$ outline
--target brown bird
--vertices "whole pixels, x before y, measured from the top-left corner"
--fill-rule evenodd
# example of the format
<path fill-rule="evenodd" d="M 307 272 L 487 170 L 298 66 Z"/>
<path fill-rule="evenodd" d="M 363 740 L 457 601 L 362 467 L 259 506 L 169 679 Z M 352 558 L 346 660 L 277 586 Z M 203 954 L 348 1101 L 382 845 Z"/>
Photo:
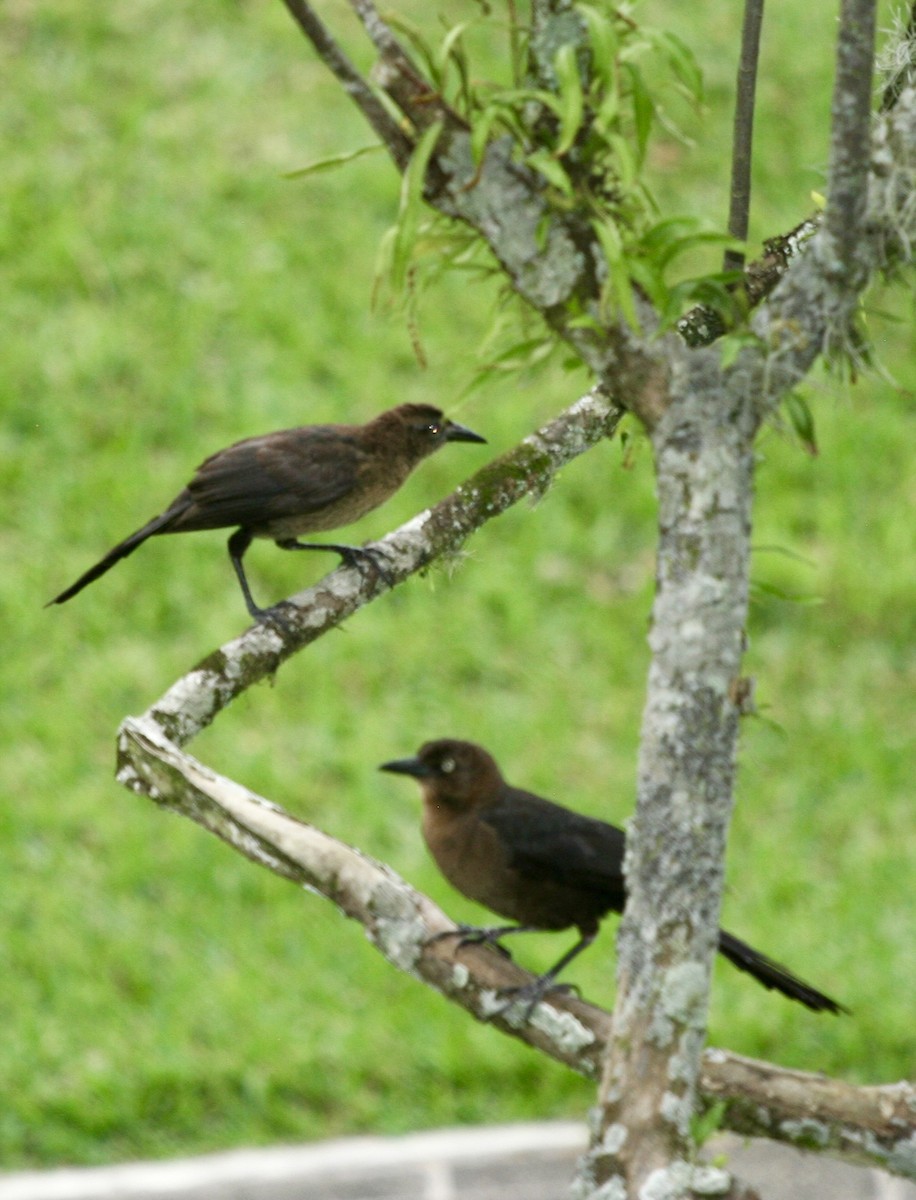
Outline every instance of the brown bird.
<path fill-rule="evenodd" d="M 390 498 L 420 461 L 449 441 L 486 443 L 483 437 L 445 418 L 438 408 L 423 404 L 404 404 L 383 413 L 365 425 L 321 425 L 297 427 L 239 441 L 204 460 L 189 484 L 163 512 L 127 538 L 48 604 L 66 602 L 152 536 L 238 526 L 228 541 L 228 549 L 250 616 L 259 622 L 273 611 L 254 604 L 241 560 L 254 537 L 273 539 L 284 550 L 332 550 L 348 565 L 360 566 L 368 562 L 381 571 L 374 552 L 361 547 L 332 543 L 306 543 L 296 540 L 299 534 L 329 531 L 354 522 Z"/>
<path fill-rule="evenodd" d="M 528 1000 L 527 1015 L 552 987 L 559 973 L 595 939 L 603 915 L 622 911 L 627 896 L 623 868 L 626 839 L 622 829 L 583 815 L 508 784 L 490 754 L 471 742 L 443 739 L 425 743 L 414 758 L 386 762 L 379 769 L 413 776 L 421 785 L 423 796 L 422 831 L 428 847 L 443 874 L 459 892 L 516 924 L 489 928 L 462 926 L 441 936 L 458 936 L 462 943 L 495 943 L 508 933 L 559 930 L 576 926 L 581 939 L 547 972 L 523 988 L 506 990 L 512 1000 Z M 730 961 L 765 985 L 816 1011 L 847 1012 L 842 1006 L 732 935 L 720 929 L 717 949 Z"/>

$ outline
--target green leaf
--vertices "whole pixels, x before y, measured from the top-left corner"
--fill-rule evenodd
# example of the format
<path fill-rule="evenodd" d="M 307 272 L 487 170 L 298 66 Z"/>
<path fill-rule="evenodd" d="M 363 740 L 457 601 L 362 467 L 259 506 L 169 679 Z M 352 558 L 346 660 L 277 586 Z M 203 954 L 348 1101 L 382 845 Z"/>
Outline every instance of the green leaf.
<path fill-rule="evenodd" d="M 602 305 L 610 305 L 619 311 L 634 331 L 640 332 L 640 324 L 636 309 L 628 262 L 624 254 L 624 243 L 616 223 L 606 215 L 592 220 L 591 225 L 601 245 L 607 267 L 607 276 L 602 292 Z"/>
<path fill-rule="evenodd" d="M 614 87 L 609 87 L 602 97 L 594 113 L 593 122 L 595 130 L 600 136 L 607 137 L 610 131 L 616 124 L 620 115 L 620 96 L 615 82 Z"/>
<path fill-rule="evenodd" d="M 282 178 L 291 179 L 296 179 L 334 169 L 347 164 L 367 154 L 381 150 L 382 146 L 378 143 L 361 147 L 353 151 L 347 152 L 310 163 L 303 167 L 284 173 Z"/>
<path fill-rule="evenodd" d="M 608 264 L 609 278 L 613 294 L 616 299 L 619 311 L 631 328 L 637 335 L 642 333 L 641 327 L 636 309 L 632 283 L 629 272 L 624 261 Z"/>
<path fill-rule="evenodd" d="M 391 276 L 394 245 L 397 233 L 397 227 L 395 223 L 385 230 L 379 241 L 373 278 L 372 297 L 372 306 L 376 304 L 385 279 Z"/>
<path fill-rule="evenodd" d="M 558 83 L 560 105 L 558 114 L 560 122 L 559 140 L 554 152 L 558 156 L 565 154 L 571 147 L 582 125 L 584 113 L 584 100 L 580 73 L 575 47 L 568 43 L 560 47 L 554 59 L 554 67 Z"/>
<path fill-rule="evenodd" d="M 743 334 L 728 334 L 719 339 L 718 345 L 720 356 L 720 364 L 723 371 L 728 370 L 735 362 L 742 349 L 757 339 L 749 339 Z"/>
<path fill-rule="evenodd" d="M 592 58 L 592 71 L 597 81 L 605 88 L 616 87 L 616 59 L 618 47 L 618 36 L 613 21 L 603 12 L 589 4 L 579 3 L 574 6 L 584 20 L 587 28 Z"/>
<path fill-rule="evenodd" d="M 676 35 L 666 30 L 656 30 L 644 29 L 643 31 L 663 54 L 667 60 L 673 73 L 694 101 L 701 102 L 703 97 L 703 79 L 702 72 L 690 48 Z"/>
<path fill-rule="evenodd" d="M 447 82 L 448 68 L 450 64 L 455 68 L 459 78 L 459 90 L 466 108 L 471 107 L 471 83 L 468 58 L 462 38 L 466 29 L 474 23 L 462 22 L 448 30 L 440 45 L 436 54 L 436 68 L 441 81 L 440 90 L 444 91 Z"/>
<path fill-rule="evenodd" d="M 626 63 L 625 68 L 628 74 L 632 95 L 632 102 L 639 161 L 641 165 L 644 158 L 650 132 L 655 113 L 655 106 L 650 92 L 646 85 L 639 68 L 632 63 Z"/>
<path fill-rule="evenodd" d="M 520 370 L 533 365 L 547 357 L 555 347 L 551 337 L 542 336 L 528 339 L 507 348 L 485 365 L 483 369 L 490 372 Z"/>
<path fill-rule="evenodd" d="M 441 43 L 435 57 L 436 64 L 440 71 L 444 72 L 450 58 L 462 53 L 459 46 L 460 40 L 470 23 L 464 22 L 450 28 Z"/>
<path fill-rule="evenodd" d="M 564 168 L 550 152 L 542 149 L 534 152 L 526 157 L 525 162 L 544 177 L 549 183 L 572 200 L 574 194 L 572 183 Z"/>
<path fill-rule="evenodd" d="M 813 416 L 805 398 L 798 391 L 789 391 L 785 397 L 784 402 L 789 419 L 806 452 L 813 456 L 817 456 L 819 452 Z"/>
<path fill-rule="evenodd" d="M 750 593 L 755 598 L 762 596 L 770 596 L 786 603 L 790 603 L 808 607 L 815 607 L 823 605 L 825 601 L 824 597 L 815 593 L 795 592 L 790 592 L 784 587 L 757 579 L 752 579 L 750 585 Z"/>
<path fill-rule="evenodd" d="M 550 93 L 529 89 L 514 89 L 499 92 L 474 118 L 471 130 L 471 145 L 472 155 L 477 163 L 482 159 L 485 148 L 496 127 L 501 126 L 513 137 L 519 148 L 523 148 L 530 143 L 530 129 L 525 116 L 525 106 L 533 102 L 547 106 L 555 113 L 559 110 L 559 100 Z"/>
<path fill-rule="evenodd" d="M 608 145 L 614 150 L 615 164 L 619 181 L 623 189 L 628 190 L 637 182 L 639 172 L 638 165 L 634 157 L 630 143 L 619 134 L 614 133 L 607 136 Z"/>
<path fill-rule="evenodd" d="M 649 258 L 632 258 L 629 262 L 629 270 L 632 281 L 640 286 L 661 314 L 669 304 L 669 289 L 657 264 Z"/>
<path fill-rule="evenodd" d="M 722 1100 L 714 1103 L 703 1113 L 697 1113 L 692 1116 L 690 1121 L 692 1138 L 697 1148 L 702 1147 L 707 1140 L 720 1128 L 727 1106 L 726 1101 Z"/>
<path fill-rule="evenodd" d="M 400 206 L 391 253 L 391 267 L 392 285 L 395 291 L 401 291 L 404 287 L 422 213 L 423 193 L 427 169 L 443 126 L 443 120 L 438 120 L 426 129 L 417 144 L 405 171 L 401 185 Z"/>
<path fill-rule="evenodd" d="M 460 394 L 462 400 L 478 390 L 499 373 L 522 372 L 538 365 L 550 357 L 557 345 L 549 335 L 523 340 L 508 347 L 476 370 L 468 383 Z"/>
<path fill-rule="evenodd" d="M 419 27 L 400 14 L 390 11 L 386 13 L 386 18 L 391 27 L 406 37 L 421 59 L 421 64 L 425 74 L 429 76 L 430 80 L 438 90 L 442 90 L 442 84 L 441 73 L 437 67 L 435 53 L 431 45 L 424 36 Z"/>
<path fill-rule="evenodd" d="M 699 219 L 685 216 L 666 219 L 655 223 L 641 237 L 640 246 L 644 253 L 656 261 L 660 267 L 665 268 L 679 255 L 705 245 L 718 245 L 739 250 L 743 244 L 721 231 L 705 228 Z"/>
<path fill-rule="evenodd" d="M 623 253 L 623 244 L 621 236 L 615 222 L 609 216 L 605 215 L 600 218 L 592 221 L 592 227 L 601 245 L 606 260 L 609 264 L 620 261 Z"/>
<path fill-rule="evenodd" d="M 503 119 L 503 110 L 500 104 L 491 104 L 475 120 L 471 129 L 470 147 L 473 160 L 477 166 L 481 162 L 494 125 Z"/>

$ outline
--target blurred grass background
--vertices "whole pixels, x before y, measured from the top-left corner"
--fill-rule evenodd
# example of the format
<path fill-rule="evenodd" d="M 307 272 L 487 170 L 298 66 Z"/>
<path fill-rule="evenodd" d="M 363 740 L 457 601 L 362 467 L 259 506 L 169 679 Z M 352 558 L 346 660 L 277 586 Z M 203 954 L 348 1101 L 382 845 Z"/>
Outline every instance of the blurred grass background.
<path fill-rule="evenodd" d="M 64 609 L 41 604 L 172 498 L 204 455 L 242 436 L 304 422 L 364 419 L 397 402 L 431 400 L 487 435 L 491 449 L 454 446 L 424 465 L 391 503 L 351 532 L 375 537 L 423 507 L 573 399 L 588 382 L 553 367 L 495 382 L 464 401 L 494 290 L 446 279 L 421 310 L 427 369 L 418 367 L 402 319 L 370 307 L 375 250 L 396 212 L 398 179 L 381 154 L 302 182 L 282 174 L 372 139 L 277 3 L 6 0 L 0 26 L 4 160 L 0 235 L 4 330 L 0 367 L 0 466 L 6 510 L 0 537 L 0 602 L 6 632 L 0 717 L 3 787 L 0 809 L 0 1166 L 105 1161 L 327 1135 L 585 1112 L 592 1086 L 460 1013 L 387 965 L 330 906 L 255 868 L 200 831 L 141 802 L 113 783 L 114 732 L 123 715 L 145 709 L 180 674 L 247 624 L 221 534 L 155 540 Z M 738 1052 L 872 1083 L 912 1071 L 916 966 L 912 876 L 914 620 L 914 342 L 912 301 L 876 295 L 873 328 L 888 374 L 848 387 L 818 376 L 808 388 L 822 453 L 812 460 L 776 430 L 762 437 L 748 671 L 756 675 L 763 720 L 746 721 L 723 924 L 851 1006 L 852 1018 L 817 1018 L 724 966 L 717 970 L 710 1038 Z M 481 740 L 514 781 L 620 823 L 631 811 L 653 577 L 654 496 L 648 449 L 634 427 L 631 454 L 610 442 L 567 469 L 535 511 L 523 505 L 475 536 L 460 569 L 410 581 L 283 668 L 275 683 L 246 694 L 192 748 L 206 762 L 393 866 L 461 920 L 481 916 L 436 877 L 420 842 L 416 788 L 375 774 L 376 764 L 443 733 Z M 787 0 L 767 24 L 762 65 L 753 236 L 758 239 L 795 225 L 824 181 L 834 8 Z M 696 144 L 656 143 L 653 169 L 666 209 L 724 220 L 731 94 L 740 6 L 718 0 L 675 6 L 656 0 L 641 11 L 683 35 L 707 70 L 708 110 L 689 127 Z M 262 543 L 248 556 L 255 594 L 264 604 L 300 589 L 334 561 L 281 554 Z M 592 1000 L 613 1003 L 613 921 L 571 975 Z M 546 967 L 569 939 L 553 935 L 515 946 L 525 965 Z M 349 23 L 340 0 L 325 12 Z"/>

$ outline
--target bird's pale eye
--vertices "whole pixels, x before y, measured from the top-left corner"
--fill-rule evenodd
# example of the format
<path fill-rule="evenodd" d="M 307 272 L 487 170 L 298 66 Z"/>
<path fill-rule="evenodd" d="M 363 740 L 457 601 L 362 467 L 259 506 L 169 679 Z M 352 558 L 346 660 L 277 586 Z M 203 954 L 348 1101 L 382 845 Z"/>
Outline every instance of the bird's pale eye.
<path fill-rule="evenodd" d="M 438 436 L 441 431 L 441 425 L 435 424 L 430 424 L 427 428 L 427 432 L 434 436 Z"/>
<path fill-rule="evenodd" d="M 442 759 L 440 766 L 440 771 L 444 774 L 450 774 L 454 772 L 456 765 L 455 759 L 449 756 Z"/>

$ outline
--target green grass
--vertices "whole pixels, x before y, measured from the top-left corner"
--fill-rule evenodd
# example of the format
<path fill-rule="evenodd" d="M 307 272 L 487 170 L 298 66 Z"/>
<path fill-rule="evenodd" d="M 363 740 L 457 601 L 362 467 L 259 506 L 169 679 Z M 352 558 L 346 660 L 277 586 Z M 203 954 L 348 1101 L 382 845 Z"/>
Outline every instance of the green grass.
<path fill-rule="evenodd" d="M 403 323 L 370 307 L 375 248 L 397 209 L 397 177 L 379 156 L 332 175 L 291 183 L 281 173 L 370 138 L 277 6 L 117 2 L 96 10 L 69 0 L 8 0 L 2 32 L 4 167 L 0 270 L 4 309 L 0 467 L 6 511 L 0 542 L 0 599 L 6 632 L 2 699 L 0 1165 L 96 1162 L 288 1139 L 586 1111 L 593 1088 L 393 972 L 329 905 L 255 868 L 200 831 L 134 798 L 113 782 L 114 732 L 123 715 L 145 709 L 176 676 L 247 623 L 220 534 L 154 541 L 67 607 L 45 611 L 41 604 L 172 497 L 204 455 L 242 435 L 312 420 L 363 419 L 398 401 L 432 399 L 484 432 L 496 454 L 572 399 L 584 381 L 555 369 L 500 381 L 462 403 L 493 291 L 448 279 L 424 307 L 420 327 L 430 366 L 418 368 Z M 746 722 L 723 923 L 851 1006 L 853 1018 L 816 1018 L 723 966 L 715 979 L 711 1039 L 736 1051 L 866 1082 L 894 1079 L 912 1069 L 916 983 L 912 819 L 914 338 L 911 308 L 889 297 L 904 323 L 875 325 L 897 387 L 873 377 L 848 390 L 819 377 L 809 390 L 823 453 L 813 461 L 775 431 L 762 438 L 749 661 L 764 719 Z M 480 915 L 436 877 L 419 840 L 416 788 L 376 774 L 375 765 L 441 733 L 478 738 L 494 750 L 512 780 L 618 822 L 630 814 L 652 592 L 654 512 L 648 447 L 637 438 L 632 462 L 612 443 L 570 466 L 535 510 L 523 505 L 475 536 L 460 569 L 410 581 L 284 667 L 275 683 L 249 692 L 193 745 L 203 760 L 392 865 L 460 918 Z M 775 233 L 803 215 L 822 176 L 834 16 L 796 0 L 769 23 L 758 144 L 756 235 Z M 692 127 L 695 149 L 660 144 L 654 161 L 661 194 L 679 211 L 722 213 L 736 6 L 709 0 L 692 6 L 646 5 L 696 46 L 709 72 L 710 112 Z M 486 459 L 486 451 L 456 445 L 424 465 L 394 501 L 352 532 L 373 537 L 440 496 Z M 323 566 L 260 544 L 249 555 L 256 595 L 265 603 L 302 588 Z M 613 921 L 572 975 L 596 1002 L 613 1003 Z M 523 962 L 546 966 L 568 938 L 540 937 L 517 949 Z M 766 589 L 816 597 L 818 604 L 787 603 Z"/>

